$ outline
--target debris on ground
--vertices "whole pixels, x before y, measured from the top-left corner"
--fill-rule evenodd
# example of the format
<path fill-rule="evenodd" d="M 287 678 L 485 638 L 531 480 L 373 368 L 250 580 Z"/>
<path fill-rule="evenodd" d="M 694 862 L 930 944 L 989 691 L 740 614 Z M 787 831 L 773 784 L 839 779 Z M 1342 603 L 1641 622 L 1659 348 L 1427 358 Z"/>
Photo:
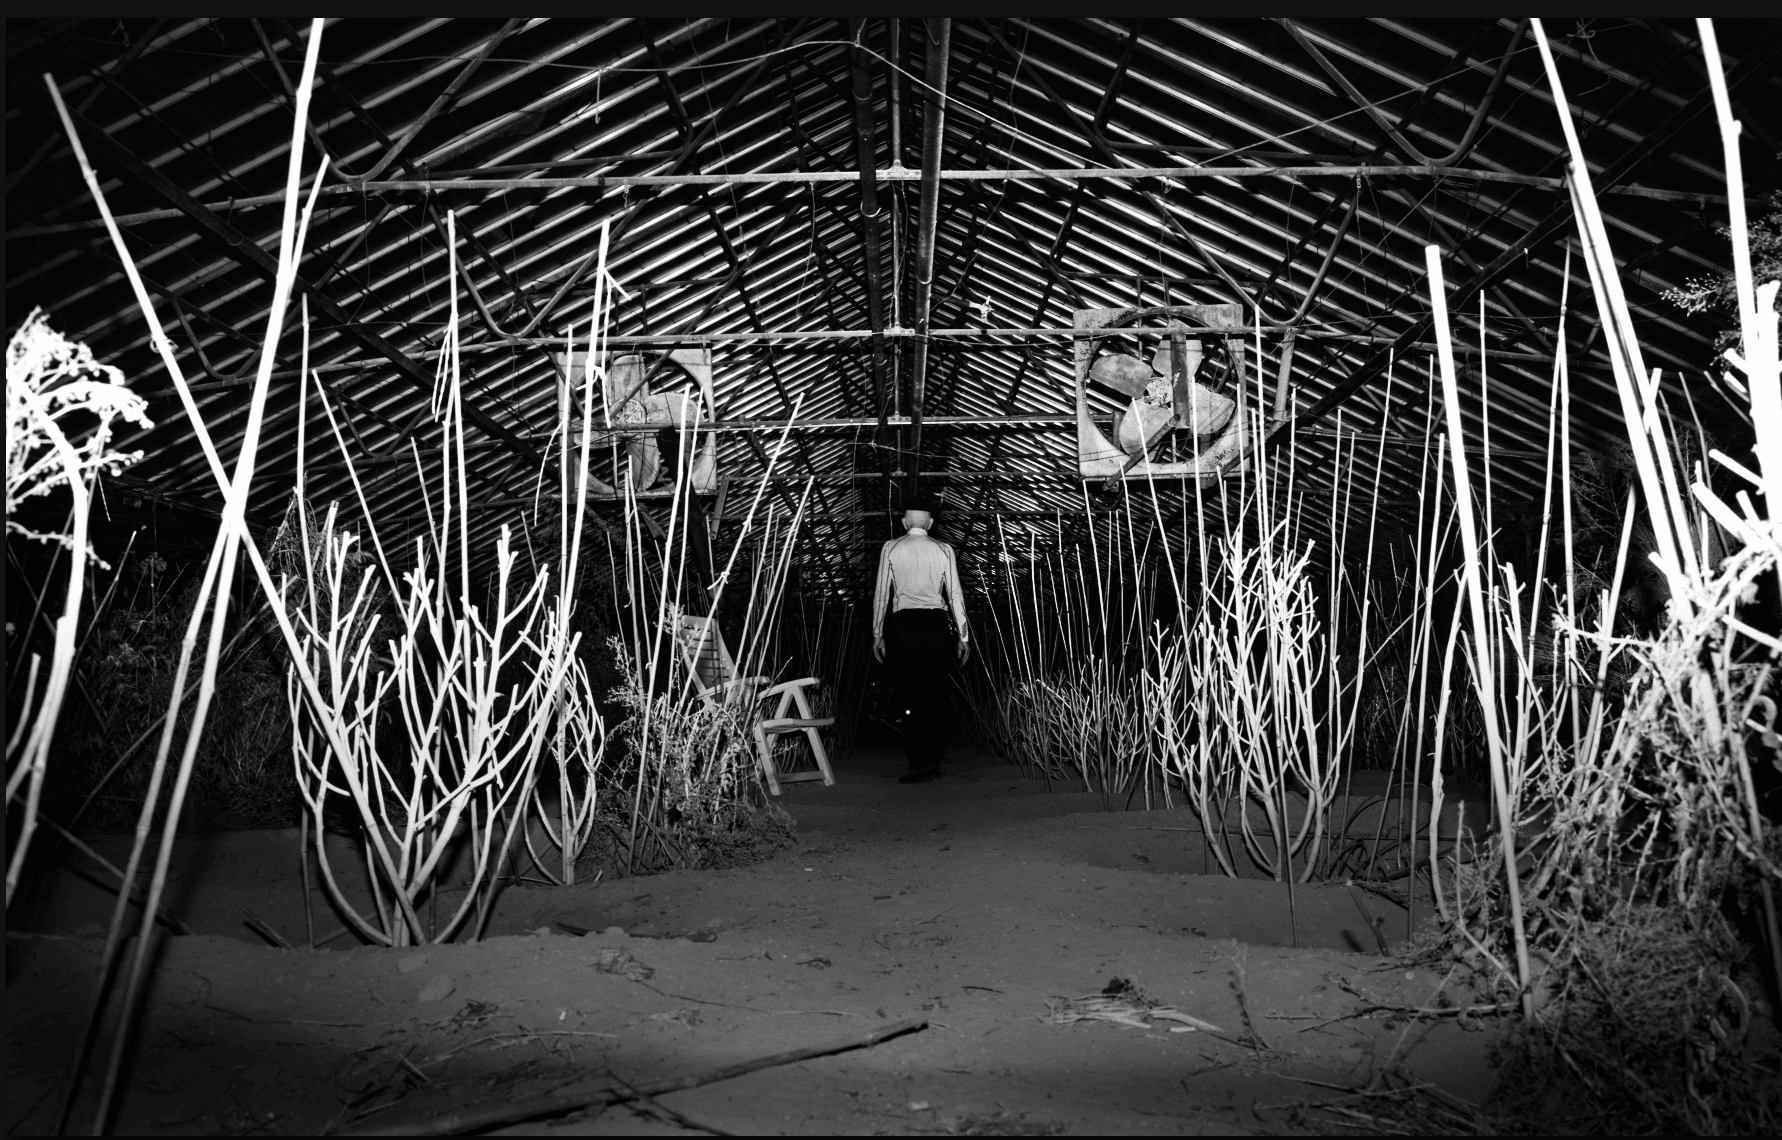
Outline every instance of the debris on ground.
<path fill-rule="evenodd" d="M 654 969 L 640 962 L 622 949 L 608 947 L 597 950 L 590 964 L 597 970 L 604 973 L 619 975 L 636 982 L 646 981 L 654 975 Z"/>
<path fill-rule="evenodd" d="M 1221 1027 L 1150 999 L 1131 979 L 1113 978 L 1100 993 L 1073 998 L 1048 999 L 1048 1014 L 1042 1020 L 1050 1024 L 1063 1025 L 1088 1020 L 1109 1022 L 1142 1029 L 1161 1028 L 1150 1024 L 1150 1019 L 1175 1023 L 1167 1027 L 1173 1032 L 1191 1032 L 1199 1030 L 1223 1034 Z"/>

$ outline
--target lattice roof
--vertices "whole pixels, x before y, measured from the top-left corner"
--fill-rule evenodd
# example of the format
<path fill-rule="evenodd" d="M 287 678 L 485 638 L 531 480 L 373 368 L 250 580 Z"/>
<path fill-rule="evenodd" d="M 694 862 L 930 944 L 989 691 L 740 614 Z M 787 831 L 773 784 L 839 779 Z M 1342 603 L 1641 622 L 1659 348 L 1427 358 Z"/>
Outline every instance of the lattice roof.
<path fill-rule="evenodd" d="M 1304 312 L 1291 369 L 1301 477 L 1328 488 L 1337 428 L 1386 435 L 1384 491 L 1400 500 L 1415 493 L 1428 388 L 1424 244 L 1446 248 L 1461 340 L 1485 346 L 1496 487 L 1514 501 L 1539 488 L 1570 221 L 1560 130 L 1533 43 L 1513 20 L 956 20 L 951 23 L 921 453 L 911 453 L 913 336 L 884 337 L 898 382 L 876 401 L 855 91 L 862 83 L 880 213 L 883 324 L 912 325 L 927 96 L 925 22 L 866 20 L 857 52 L 846 20 L 348 20 L 326 26 L 310 138 L 334 167 L 301 267 L 315 315 L 311 360 L 344 408 L 381 516 L 412 519 L 422 509 L 405 442 L 437 435 L 426 395 L 450 302 L 444 213 L 454 211 L 471 288 L 461 290 L 479 520 L 487 528 L 524 516 L 556 412 L 556 345 L 589 308 L 588 258 L 610 224 L 615 278 L 633 295 L 617 309 L 613 332 L 713 350 L 722 468 L 739 490 L 759 478 L 774 424 L 799 409 L 777 488 L 793 498 L 815 477 L 803 588 L 851 592 L 861 581 L 909 470 L 942 502 L 968 567 L 994 554 L 1001 535 L 1050 537 L 1104 495 L 1077 477 L 1070 347 L 1072 312 L 1081 307 L 1237 302 L 1272 326 Z M 95 162 L 225 455 L 240 436 L 270 286 L 229 234 L 272 248 L 306 27 L 275 19 L 10 21 L 8 36 L 8 322 L 39 306 L 155 398 L 146 458 L 123 485 L 147 499 L 214 511 L 218 499 L 65 143 L 39 76 L 49 71 L 92 130 Z M 1597 20 L 1550 26 L 1651 362 L 1673 374 L 1709 360 L 1715 327 L 1661 297 L 1727 261 L 1719 148 L 1693 26 L 1683 21 Z M 1754 193 L 1778 187 L 1782 33 L 1773 22 L 1732 22 L 1721 32 Z M 1573 264 L 1568 326 L 1580 434 L 1613 440 L 1619 412 L 1582 267 Z M 295 457 L 298 336 L 283 341 L 253 509 L 263 521 L 281 514 Z M 312 406 L 312 498 L 346 496 L 345 468 Z M 614 180 L 687 174 L 784 177 L 653 185 Z M 1282 338 L 1272 330 L 1259 343 L 1272 388 Z M 1181 168 L 1178 176 L 1095 176 L 1123 168 Z M 1023 179 L 969 172 L 1078 171 Z M 1448 171 L 1408 173 L 1458 154 Z"/>

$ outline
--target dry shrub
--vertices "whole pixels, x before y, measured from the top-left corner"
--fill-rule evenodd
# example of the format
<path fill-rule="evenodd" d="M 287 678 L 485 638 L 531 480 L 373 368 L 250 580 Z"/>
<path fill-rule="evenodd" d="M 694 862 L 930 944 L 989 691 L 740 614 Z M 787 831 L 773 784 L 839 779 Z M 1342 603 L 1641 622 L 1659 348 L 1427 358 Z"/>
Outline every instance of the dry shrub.
<path fill-rule="evenodd" d="M 1085 787 L 1108 791 L 1129 786 L 1133 762 L 1146 756 L 1145 693 L 1124 662 L 1098 657 L 1083 662 L 1066 665 L 1044 676 L 1012 676 L 1000 682 L 973 712 L 990 749 L 1059 781 L 1082 780 Z"/>
<path fill-rule="evenodd" d="M 776 804 L 754 798 L 715 805 L 689 805 L 691 810 L 666 811 L 660 824 L 643 823 L 638 858 L 630 873 L 652 873 L 674 869 L 708 870 L 747 866 L 765 861 L 790 848 L 796 840 L 796 826 L 791 816 Z M 624 873 L 629 835 L 629 803 L 625 801 L 632 788 L 619 789 L 598 812 L 591 836 L 577 859 L 576 882 L 592 883 L 607 875 Z"/>
<path fill-rule="evenodd" d="M 1765 704 L 1772 664 L 1743 636 L 1738 615 L 1754 598 L 1756 582 L 1774 571 L 1773 551 L 1753 546 L 1726 559 L 1715 574 L 1691 588 L 1689 612 L 1674 611 L 1664 630 L 1628 646 L 1636 667 L 1613 741 L 1600 758 L 1576 757 L 1555 781 L 1549 848 L 1535 881 L 1547 896 L 1571 903 L 1563 919 L 1550 910 L 1535 936 L 1552 948 L 1559 981 L 1544 988 L 1558 996 L 1510 1046 L 1504 1088 L 1546 1089 L 1530 1102 L 1578 1127 L 1604 1131 L 1772 1133 L 1782 1124 L 1782 1056 L 1773 1017 L 1756 1016 L 1750 996 L 1763 993 L 1747 945 L 1725 907 L 1745 887 L 1778 877 L 1773 845 L 1760 842 L 1746 794 L 1752 762 L 1775 755 L 1773 737 L 1754 714 Z"/>
<path fill-rule="evenodd" d="M 660 822 L 641 821 L 637 860 L 632 863 L 631 874 L 650 873 L 674 869 L 719 869 L 747 866 L 765 861 L 790 848 L 796 841 L 796 823 L 782 807 L 758 797 L 715 804 L 689 803 L 663 811 Z M 621 803 L 617 807 L 601 809 L 592 836 L 577 862 L 577 881 L 594 882 L 600 875 L 623 871 L 629 842 L 628 805 Z M 632 790 L 626 787 L 614 800 L 620 800 Z"/>
<path fill-rule="evenodd" d="M 720 804 L 714 808 L 683 816 L 677 823 L 689 866 L 701 869 L 715 869 L 750 865 L 767 860 L 792 846 L 796 838 L 795 824 L 790 815 L 776 804 L 748 799 Z"/>
<path fill-rule="evenodd" d="M 181 640 L 195 597 L 195 585 L 177 596 L 150 598 L 143 605 L 112 608 L 102 614 L 77 669 L 92 703 L 82 702 L 69 710 L 52 790 L 54 813 L 69 820 L 93 791 L 92 804 L 80 817 L 81 825 L 103 831 L 126 830 L 134 825 L 154 764 L 153 740 L 135 750 L 109 780 L 100 785 L 125 748 L 159 723 L 169 704 Z M 298 797 L 289 751 L 289 719 L 285 709 L 283 668 L 258 628 L 243 635 L 218 675 L 217 702 L 232 713 L 207 725 L 194 767 L 181 827 L 191 830 L 288 827 L 297 819 Z M 187 728 L 192 698 L 182 704 L 180 730 Z"/>
<path fill-rule="evenodd" d="M 1736 944 L 1720 930 L 1691 925 L 1678 911 L 1647 908 L 1623 911 L 1611 921 L 1581 924 L 1565 959 L 1552 964 L 1538 986 L 1544 1000 L 1537 1019 L 1523 1023 L 1500 1049 L 1502 1123 L 1517 1130 L 1622 1133 L 1693 1133 L 1774 1134 L 1782 1124 L 1782 1055 L 1773 1021 L 1758 1015 L 1749 996 L 1757 985 Z"/>
<path fill-rule="evenodd" d="M 628 816 L 611 815 L 606 830 L 618 844 L 604 856 L 628 864 L 632 872 L 738 866 L 764 860 L 793 844 L 794 828 L 790 815 L 765 800 L 753 738 L 750 700 L 723 702 L 703 698 L 691 687 L 678 654 L 665 662 L 666 684 L 656 684 L 653 697 L 640 664 L 618 637 L 610 641 L 625 679 L 611 696 L 629 715 L 613 731 L 624 752 L 610 781 L 624 799 L 636 801 L 640 809 Z"/>
<path fill-rule="evenodd" d="M 1751 767 L 1777 755 L 1763 716 L 1773 664 L 1739 621 L 1760 580 L 1776 571 L 1774 551 L 1750 546 L 1683 591 L 1688 608 L 1673 607 L 1663 628 L 1651 636 L 1626 638 L 1616 646 L 1628 678 L 1610 736 L 1600 749 L 1560 749 L 1533 772 L 1520 821 L 1535 1009 L 1502 1048 L 1506 1128 L 1602 1132 L 1774 1132 L 1782 1122 L 1782 1042 L 1763 1002 L 1762 966 L 1738 917 L 1741 901 L 1753 927 L 1762 921 L 1761 885 L 1778 879 L 1774 826 L 1762 843 L 1748 793 Z M 1498 998 L 1514 1001 L 1518 988 L 1506 965 L 1512 948 L 1495 836 L 1448 879 L 1456 903 L 1461 957 L 1484 969 L 1486 952 L 1495 949 Z"/>
<path fill-rule="evenodd" d="M 65 580 L 54 568 L 38 588 L 40 596 L 61 593 L 59 617 L 53 604 L 42 616 L 48 620 L 52 644 L 48 658 L 27 649 L 36 633 L 36 615 L 18 638 L 8 622 L 8 731 L 6 740 L 7 862 L 5 897 L 10 906 L 37 824 L 51 752 L 76 660 L 78 635 L 90 562 L 103 567 L 88 545 L 90 496 L 102 474 L 114 474 L 139 459 L 142 453 L 116 453 L 109 444 L 118 417 L 145 429 L 151 426 L 142 398 L 129 391 L 118 368 L 98 363 L 87 345 L 70 341 L 52 329 L 42 311 L 34 309 L 10 339 L 6 351 L 6 541 L 29 539 L 61 546 L 69 555 Z M 44 497 L 57 506 L 46 507 L 48 517 L 66 500 L 66 533 L 33 530 L 17 521 L 27 501 Z M 14 682 L 26 678 L 21 701 L 13 705 Z"/>
<path fill-rule="evenodd" d="M 1520 999 L 1524 1022 L 1505 1048 L 1502 1093 L 1515 1125 L 1529 1129 L 1605 1132 L 1774 1132 L 1782 1121 L 1782 1060 L 1773 1010 L 1752 999 L 1764 989 L 1748 959 L 1754 946 L 1727 904 L 1744 897 L 1766 931 L 1761 977 L 1782 984 L 1775 897 L 1782 876 L 1758 784 L 1782 752 L 1771 688 L 1782 653 L 1763 594 L 1782 560 L 1775 513 L 1782 468 L 1775 282 L 1753 286 L 1739 170 L 1738 129 L 1722 86 L 1714 88 L 1730 188 L 1741 347 L 1716 383 L 1748 405 L 1760 475 L 1716 452 L 1713 460 L 1750 487 L 1707 483 L 1704 440 L 1687 441 L 1655 370 L 1647 370 L 1552 54 L 1538 19 L 1533 25 L 1572 156 L 1572 197 L 1639 479 L 1626 498 L 1617 557 L 1594 624 L 1568 616 L 1548 657 L 1527 650 L 1520 608 L 1484 604 L 1481 557 L 1471 553 L 1473 687 L 1505 732 L 1491 741 L 1498 834 L 1485 846 L 1502 877 L 1477 862 L 1452 874 L 1457 907 L 1441 906 L 1460 956 L 1489 963 L 1500 995 Z M 1582 505 L 1584 547 L 1568 562 L 1575 576 L 1603 577 L 1588 548 L 1607 551 L 1611 465 L 1586 463 L 1563 475 L 1565 500 Z M 1437 250 L 1427 251 L 1440 341 L 1449 344 Z M 1455 437 L 1461 424 L 1450 356 L 1443 350 L 1444 400 Z M 1515 651 L 1515 667 L 1493 671 L 1486 648 L 1499 643 Z M 1711 21 L 1698 23 L 1710 68 L 1721 66 Z M 1537 683 L 1542 671 L 1565 674 L 1563 687 Z M 1505 571 L 1505 597 L 1522 588 Z M 1566 392 L 1565 357 L 1555 375 Z M 1555 420 L 1570 410 L 1556 397 Z"/>

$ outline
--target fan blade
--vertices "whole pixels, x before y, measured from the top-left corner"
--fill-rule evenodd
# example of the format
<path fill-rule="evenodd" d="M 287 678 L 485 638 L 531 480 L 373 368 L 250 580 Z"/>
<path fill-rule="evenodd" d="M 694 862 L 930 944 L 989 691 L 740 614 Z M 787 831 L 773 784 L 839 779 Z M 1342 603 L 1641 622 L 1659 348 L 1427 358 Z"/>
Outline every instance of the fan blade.
<path fill-rule="evenodd" d="M 1130 398 L 1142 395 L 1154 376 L 1151 367 L 1138 358 L 1122 353 L 1107 353 L 1095 361 L 1089 372 L 1090 379 L 1115 390 Z"/>

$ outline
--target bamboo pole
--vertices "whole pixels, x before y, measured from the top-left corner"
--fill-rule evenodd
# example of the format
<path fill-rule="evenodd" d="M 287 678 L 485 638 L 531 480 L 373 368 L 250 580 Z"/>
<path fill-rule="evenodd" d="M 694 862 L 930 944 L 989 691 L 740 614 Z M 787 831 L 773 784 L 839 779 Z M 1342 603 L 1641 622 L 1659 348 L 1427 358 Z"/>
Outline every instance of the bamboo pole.
<path fill-rule="evenodd" d="M 1524 1016 L 1535 1015 L 1515 842 L 1516 822 L 1512 816 L 1495 676 L 1490 650 L 1491 628 L 1487 621 L 1485 589 L 1481 561 L 1484 552 L 1474 522 L 1470 472 L 1462 453 L 1452 453 L 1452 471 L 1463 549 L 1462 567 L 1472 619 L 1475 678 L 1485 723 L 1490 768 L 1515 948 L 1518 979 Z M 1444 346 L 1440 356 L 1446 419 L 1450 436 L 1461 439 L 1463 430 L 1453 353 L 1447 348 L 1450 342 L 1446 296 L 1438 246 L 1430 245 L 1425 248 L 1430 294 L 1439 343 Z"/>
<path fill-rule="evenodd" d="M 1440 476 L 1446 453 L 1439 445 L 1430 480 L 1431 466 L 1426 464 L 1419 492 L 1420 511 L 1424 502 L 1424 485 L 1432 484 L 1433 501 L 1427 513 L 1428 529 L 1418 528 L 1422 547 L 1418 552 L 1418 592 L 1413 602 L 1420 618 L 1407 671 L 1407 691 L 1415 678 L 1417 690 L 1415 743 L 1410 755 L 1414 781 L 1420 781 L 1429 687 L 1430 650 L 1433 634 L 1436 556 L 1446 539 L 1446 527 L 1438 537 L 1445 480 Z M 1439 836 L 1442 801 L 1442 783 L 1439 746 L 1432 757 L 1429 857 L 1432 895 L 1444 922 L 1449 918 L 1440 889 Z M 1446 689 L 1442 695 L 1443 714 L 1438 714 L 1437 733 L 1441 734 L 1446 708 Z M 1426 417 L 1426 432 L 1433 427 L 1433 416 Z M 1410 693 L 1406 693 L 1406 707 L 1410 707 Z M 1433 398 L 1434 385 L 1427 388 Z"/>
<path fill-rule="evenodd" d="M 1697 20 L 1720 129 L 1730 209 L 1729 218 L 1744 365 L 1768 514 L 1773 519 L 1782 504 L 1782 362 L 1779 358 L 1776 282 L 1767 283 L 1760 292 L 1753 277 L 1739 142 L 1743 124 L 1733 118 L 1717 36 L 1711 18 Z M 1782 924 L 1770 875 L 1763 875 L 1760 884 L 1773 985 L 1782 987 Z M 1750 834 L 1758 850 L 1764 850 L 1766 828 L 1745 749 L 1736 748 Z M 1759 296 L 1767 297 L 1768 314 L 1759 310 Z M 1699 482 L 1695 493 L 1707 505 Z M 1776 572 L 1782 578 L 1781 563 Z"/>
<path fill-rule="evenodd" d="M 243 522 L 247 486 L 251 479 L 276 342 L 294 279 L 296 258 L 322 181 L 319 173 L 299 225 L 297 188 L 300 173 L 302 142 L 320 38 L 320 24 L 313 28 L 293 130 L 277 280 L 244 440 L 233 478 L 226 475 L 206 435 L 205 452 L 226 495 L 225 511 L 205 576 L 216 589 L 209 642 L 195 709 L 163 825 L 163 836 L 150 886 L 146 925 L 139 936 L 124 999 L 124 1020 L 113 1046 L 101 1092 L 96 1129 L 107 1128 L 151 952 L 154 911 L 159 905 L 190 772 L 212 695 L 236 554 L 243 539 L 265 586 L 265 572 Z M 54 81 L 44 77 L 86 181 L 125 264 L 127 275 L 150 322 L 154 340 L 179 384 L 188 413 L 201 423 L 172 361 L 172 350 L 153 315 L 141 282 L 99 188 L 99 184 Z M 63 1114 L 65 1123 L 95 1030 L 103 985 L 119 947 L 123 915 L 115 912 L 100 980 L 77 1057 Z M 180 699 L 199 625 L 207 612 L 208 588 L 194 607 L 173 689 L 174 699 Z M 152 796 L 146 800 L 126 874 L 133 877 L 141 857 L 156 804 Z M 168 715 L 156 763 L 156 775 L 163 774 L 177 717 Z M 158 779 L 150 779 L 158 796 Z"/>
<path fill-rule="evenodd" d="M 1688 542 L 1679 543 L 1680 531 L 1688 524 L 1672 514 L 1672 500 L 1663 487 L 1647 429 L 1650 401 L 1641 398 L 1648 380 L 1637 336 L 1592 186 L 1591 176 L 1541 20 L 1532 21 L 1570 155 L 1570 190 L 1586 263 L 1598 303 L 1632 451 L 1662 568 L 1671 584 L 1672 597 L 1686 617 L 1691 612 L 1684 577 L 1693 558 Z"/>

